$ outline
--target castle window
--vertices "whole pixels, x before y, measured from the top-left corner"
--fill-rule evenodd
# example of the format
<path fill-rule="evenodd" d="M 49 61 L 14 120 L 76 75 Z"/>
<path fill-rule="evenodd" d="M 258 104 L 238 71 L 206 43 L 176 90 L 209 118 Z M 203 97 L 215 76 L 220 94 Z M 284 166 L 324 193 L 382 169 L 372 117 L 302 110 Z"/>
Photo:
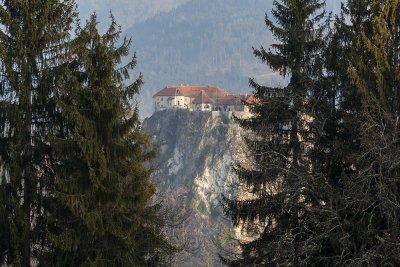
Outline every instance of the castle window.
<path fill-rule="evenodd" d="M 180 101 L 178 99 L 178 105 L 180 105 Z"/>

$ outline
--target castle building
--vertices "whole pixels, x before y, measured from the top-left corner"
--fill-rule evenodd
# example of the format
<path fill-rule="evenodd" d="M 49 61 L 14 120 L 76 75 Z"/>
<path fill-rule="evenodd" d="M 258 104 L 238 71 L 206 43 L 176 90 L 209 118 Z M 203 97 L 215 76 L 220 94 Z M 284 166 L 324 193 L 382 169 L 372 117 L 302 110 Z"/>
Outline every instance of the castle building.
<path fill-rule="evenodd" d="M 244 101 L 248 104 L 244 106 L 244 111 L 249 112 L 250 112 L 253 106 L 257 104 L 260 104 L 260 101 L 253 95 L 251 95 Z"/>
<path fill-rule="evenodd" d="M 168 109 L 186 109 L 192 111 L 244 111 L 244 102 L 248 99 L 247 95 L 234 95 L 227 92 L 216 86 L 194 86 L 186 85 L 184 86 L 167 86 L 153 96 L 153 111 L 155 112 Z"/>

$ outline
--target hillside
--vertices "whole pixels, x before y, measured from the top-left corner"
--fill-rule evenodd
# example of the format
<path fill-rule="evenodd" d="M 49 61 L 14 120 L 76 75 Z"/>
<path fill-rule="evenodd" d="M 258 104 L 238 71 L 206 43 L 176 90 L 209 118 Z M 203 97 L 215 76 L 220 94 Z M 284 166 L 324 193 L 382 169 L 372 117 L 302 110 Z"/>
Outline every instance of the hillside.
<path fill-rule="evenodd" d="M 257 0 L 191 0 L 166 13 L 161 13 L 141 23 L 138 23 L 126 31 L 128 36 L 133 36 L 133 49 L 137 51 L 138 62 L 137 70 L 143 72 L 145 84 L 141 93 L 142 97 L 141 110 L 145 116 L 151 115 L 151 106 L 145 103 L 151 103 L 151 96 L 166 85 L 190 84 L 195 85 L 215 85 L 231 93 L 242 93 L 249 92 L 248 83 L 248 77 L 254 77 L 261 83 L 269 85 L 285 84 L 280 76 L 270 71 L 267 66 L 254 58 L 252 47 L 258 48 L 262 45 L 267 48 L 274 40 L 271 34 L 264 25 L 265 14 L 270 12 L 273 1 Z M 327 10 L 336 10 L 338 5 L 335 0 L 327 2 Z"/>
<path fill-rule="evenodd" d="M 109 20 L 109 13 L 111 10 L 120 25 L 121 24 L 124 30 L 128 29 L 136 23 L 144 21 L 161 12 L 167 12 L 188 1 L 189 0 L 145 0 L 147 1 L 139 0 L 116 0 L 112 1 L 106 0 L 76 0 L 81 20 L 86 20 L 93 12 L 97 13 L 101 29 L 107 27 Z"/>
<path fill-rule="evenodd" d="M 271 85 L 275 85 L 284 83 L 280 76 L 270 71 L 266 66 L 255 59 L 252 53 L 252 47 L 258 48 L 262 45 L 267 48 L 274 40 L 264 25 L 264 13 L 270 13 L 273 1 L 255 0 L 150 0 L 146 1 L 134 0 L 116 0 L 111 2 L 104 0 L 77 0 L 81 19 L 86 19 L 93 10 L 97 12 L 100 25 L 103 29 L 107 26 L 109 21 L 108 17 L 110 9 L 129 37 L 133 37 L 132 51 L 136 50 L 138 58 L 137 72 L 143 72 L 145 84 L 141 92 L 140 107 L 142 117 L 151 115 L 152 109 L 150 104 L 152 95 L 166 85 L 190 84 L 195 85 L 216 85 L 232 93 L 243 93 L 248 91 L 248 77 L 256 77 L 259 82 Z M 327 1 L 327 9 L 331 11 L 337 10 L 340 0 Z"/>
<path fill-rule="evenodd" d="M 143 103 L 150 103 L 152 95 L 166 85 L 177 85 L 181 84 L 204 85 L 210 84 L 218 86 L 229 92 L 243 93 L 248 91 L 248 76 L 259 76 L 263 81 L 275 84 L 280 81 L 273 75 L 264 75 L 270 73 L 266 66 L 257 62 L 252 53 L 252 46 L 258 47 L 262 44 L 269 44 L 272 40 L 271 34 L 265 30 L 263 21 L 265 12 L 270 9 L 272 1 L 256 0 L 245 1 L 241 0 L 192 0 L 167 13 L 161 13 L 142 23 L 136 24 L 126 32 L 128 36 L 133 36 L 133 49 L 137 51 L 138 61 L 137 69 L 143 73 L 145 84 L 141 93 Z M 151 113 L 150 107 L 143 106 L 145 112 Z"/>

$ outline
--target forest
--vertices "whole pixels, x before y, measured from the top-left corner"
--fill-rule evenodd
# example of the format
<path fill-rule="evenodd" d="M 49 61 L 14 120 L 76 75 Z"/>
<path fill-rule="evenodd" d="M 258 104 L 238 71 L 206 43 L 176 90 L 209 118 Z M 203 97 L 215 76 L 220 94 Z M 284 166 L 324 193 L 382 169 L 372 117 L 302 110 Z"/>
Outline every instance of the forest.
<path fill-rule="evenodd" d="M 148 0 L 144 1 L 140 0 L 119 0 L 115 1 L 103 0 L 77 0 L 76 2 L 78 6 L 79 16 L 80 19 L 85 20 L 94 12 L 96 12 L 100 25 L 100 31 L 105 29 L 107 18 L 109 18 L 110 12 L 118 19 L 118 23 L 122 26 L 123 31 L 127 30 L 135 24 L 145 21 L 153 16 L 163 12 L 167 12 L 173 10 L 189 0 Z"/>
<path fill-rule="evenodd" d="M 227 246 L 218 251 L 221 263 L 227 266 L 400 266 L 400 113 L 400 0 L 346 0 L 337 14 L 328 13 L 324 0 L 274 0 L 257 27 L 266 27 L 264 35 L 274 40 L 271 46 L 258 46 L 258 41 L 252 39 L 254 58 L 268 71 L 272 70 L 289 82 L 283 86 L 273 86 L 252 78 L 248 79 L 255 101 L 245 103 L 250 109 L 251 116 L 232 118 L 247 133 L 243 138 L 250 155 L 247 160 L 250 164 L 238 161 L 232 167 L 237 178 L 236 187 L 237 195 L 221 195 L 223 216 L 250 238 L 226 241 Z M 74 0 L 9 1 L 2 0 L 0 11 L 0 266 L 170 266 L 172 256 L 186 251 L 185 241 L 178 242 L 169 235 L 168 227 L 185 218 L 174 219 L 177 209 L 166 207 L 164 200 L 157 197 L 157 189 L 150 177 L 157 167 L 150 164 L 158 149 L 141 129 L 138 106 L 133 104 L 145 80 L 131 46 L 133 40 L 121 36 L 121 29 L 113 15 L 105 33 L 100 33 L 95 13 L 83 24 L 78 18 L 77 5 Z M 226 47 L 226 54 L 218 55 L 214 60 L 228 60 L 227 70 L 241 67 L 239 62 L 229 61 L 231 51 Z M 232 27 L 243 27 L 242 32 L 253 31 L 239 20 Z M 210 75 L 219 75 L 221 68 L 210 68 Z M 213 35 L 218 28 L 200 28 Z M 197 43 L 207 51 L 207 41 Z M 167 38 L 161 31 L 154 39 Z M 182 53 L 191 53 L 195 47 L 188 47 Z M 233 238 L 227 229 L 223 239 Z M 228 0 L 215 5 L 229 5 Z M 204 11 L 212 19 L 215 14 Z M 243 15 L 251 20 L 252 13 Z"/>

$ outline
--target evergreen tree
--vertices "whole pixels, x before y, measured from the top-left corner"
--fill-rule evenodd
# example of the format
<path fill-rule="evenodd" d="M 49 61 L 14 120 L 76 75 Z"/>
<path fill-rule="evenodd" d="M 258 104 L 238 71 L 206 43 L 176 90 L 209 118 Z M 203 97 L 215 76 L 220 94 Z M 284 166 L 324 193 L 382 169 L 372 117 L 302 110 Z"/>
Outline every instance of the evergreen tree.
<path fill-rule="evenodd" d="M 350 220 L 345 228 L 349 237 L 353 255 L 350 264 L 355 265 L 384 266 L 388 265 L 396 266 L 400 264 L 398 256 L 400 251 L 398 244 L 400 234 L 398 210 L 400 196 L 399 133 L 398 126 L 399 122 L 400 60 L 400 1 L 395 1 L 374 1 L 372 7 L 373 15 L 371 21 L 372 29 L 362 28 L 355 45 L 359 52 L 354 58 L 350 67 L 350 77 L 361 99 L 361 106 L 358 118 L 360 126 L 359 135 L 359 149 L 351 152 L 349 158 L 353 160 L 354 172 L 349 177 L 345 194 L 347 201 L 345 209 Z"/>
<path fill-rule="evenodd" d="M 398 22 L 399 24 L 397 1 L 384 1 L 382 4 L 381 1 L 374 1 L 373 10 L 377 10 L 380 12 L 373 12 L 374 16 L 372 22 L 372 31 L 371 33 L 362 27 L 360 32 L 357 36 L 357 41 L 355 45 L 359 49 L 359 53 L 355 56 L 356 62 L 350 67 L 350 75 L 362 98 L 364 109 L 369 105 L 364 102 L 372 97 L 379 101 L 381 107 L 390 112 L 396 114 L 399 110 L 399 96 L 396 88 L 398 77 L 397 69 L 399 62 L 399 41 Z"/>
<path fill-rule="evenodd" d="M 340 115 L 343 119 L 339 131 L 342 135 L 338 140 L 337 149 L 348 166 L 352 164 L 348 156 L 350 151 L 354 151 L 359 149 L 359 134 L 357 130 L 360 129 L 360 120 L 359 116 L 361 109 L 361 105 L 360 96 L 355 87 L 353 86 L 348 72 L 349 64 L 356 64 L 359 55 L 363 53 L 362 49 L 356 45 L 359 33 L 363 30 L 367 36 L 372 36 L 372 20 L 377 11 L 373 6 L 373 0 L 349 0 L 347 3 L 342 5 L 342 13 L 336 18 L 335 25 L 335 40 L 331 46 L 331 63 L 327 66 L 332 72 L 334 79 L 333 83 L 337 89 L 340 99 L 337 104 Z M 351 169 L 345 172 L 351 173 Z"/>
<path fill-rule="evenodd" d="M 326 82 L 323 71 L 324 63 L 322 55 L 324 51 L 323 35 L 328 24 L 324 21 L 325 12 L 317 12 L 324 7 L 324 3 L 310 0 L 274 1 L 273 16 L 277 22 L 277 26 L 266 16 L 265 23 L 279 42 L 271 46 L 275 51 L 263 49 L 254 50 L 255 55 L 272 68 L 291 80 L 285 88 L 270 88 L 257 84 L 254 80 L 250 80 L 250 84 L 254 89 L 255 103 L 250 104 L 253 115 L 250 119 L 238 120 L 242 127 L 252 132 L 252 136 L 246 139 L 247 145 L 253 156 L 252 166 L 244 166 L 239 163 L 234 168 L 243 187 L 239 190 L 248 192 L 233 200 L 225 199 L 226 203 L 225 211 L 232 219 L 235 225 L 242 227 L 256 237 L 253 241 L 241 243 L 242 254 L 240 259 L 228 262 L 231 266 L 280 265 L 324 264 L 326 256 L 324 253 L 330 249 L 329 243 L 325 246 L 327 239 L 323 233 L 327 232 L 326 225 L 320 225 L 321 218 L 329 214 L 326 204 L 330 195 L 325 194 L 330 189 L 329 181 L 320 173 L 322 169 L 315 159 L 317 153 L 323 154 L 326 147 L 319 147 L 316 142 L 325 134 L 318 131 L 324 131 L 322 120 L 327 111 L 317 109 L 318 104 L 330 108 L 333 102 L 323 86 Z"/>
<path fill-rule="evenodd" d="M 2 0 L 0 7 L 0 103 L 0 196 L 1 200 L 0 213 L 0 239 L 0 265 L 6 264 L 14 266 L 30 266 L 31 260 L 38 257 L 42 248 L 42 243 L 45 239 L 45 225 L 42 219 L 46 213 L 46 208 L 44 204 L 52 174 L 48 159 L 50 148 L 47 134 L 58 131 L 53 123 L 56 119 L 55 104 L 53 97 L 57 90 L 55 79 L 56 74 L 67 57 L 68 34 L 75 15 L 75 3 L 70 0 L 32 0 L 28 1 Z"/>
<path fill-rule="evenodd" d="M 296 265 L 375 266 L 398 265 L 398 249 L 399 228 L 398 224 L 399 174 L 398 126 L 399 120 L 399 50 L 400 6 L 399 1 L 348 0 L 325 39 L 327 47 L 318 51 L 323 59 L 322 63 L 312 63 L 313 71 L 306 73 L 307 67 L 301 67 L 306 82 L 296 84 L 297 92 L 303 92 L 301 99 L 305 99 L 306 106 L 298 105 L 296 109 L 295 93 L 288 93 L 297 75 L 293 64 L 298 60 L 284 53 L 294 52 L 300 44 L 284 51 L 297 35 L 280 40 L 278 53 L 274 55 L 264 50 L 256 51 L 256 55 L 283 74 L 288 71 L 292 74 L 289 85 L 281 90 L 263 87 L 252 82 L 258 100 L 251 105 L 254 115 L 251 119 L 238 121 L 254 135 L 247 140 L 254 157 L 253 166 L 236 166 L 239 179 L 248 192 L 235 200 L 227 200 L 227 213 L 246 230 L 258 234 L 256 240 L 241 244 L 242 256 L 238 261 L 230 261 L 231 265 L 283 264 Z M 276 5 L 275 16 L 278 22 L 289 17 L 286 7 L 293 8 L 298 1 L 286 1 L 287 6 Z M 270 27 L 275 35 L 282 36 L 288 25 L 281 22 L 281 28 Z M 287 59 L 289 67 L 277 68 L 282 62 L 280 58 Z M 279 92 L 275 98 L 264 97 L 271 92 Z M 293 154 L 299 150 L 297 161 Z M 293 114 L 287 115 L 289 110 L 295 110 Z M 286 132 L 289 137 L 281 136 Z"/>
<path fill-rule="evenodd" d="M 376 96 L 364 94 L 358 86 L 364 83 L 369 88 L 376 88 L 376 78 L 373 73 L 375 69 L 380 69 L 379 64 L 373 63 L 378 54 L 371 47 L 384 47 L 381 42 L 364 46 L 361 43 L 374 39 L 388 31 L 383 26 L 377 26 L 377 17 L 381 17 L 381 8 L 385 1 L 359 0 L 350 0 L 343 7 L 342 15 L 336 18 L 334 32 L 331 36 L 329 48 L 326 57 L 326 68 L 328 75 L 328 86 L 324 88 L 331 88 L 337 94 L 336 108 L 332 109 L 332 117 L 328 117 L 325 124 L 327 129 L 331 128 L 330 146 L 326 147 L 331 151 L 329 157 L 335 161 L 336 168 L 325 174 L 328 179 L 333 182 L 330 191 L 333 197 L 329 202 L 331 206 L 329 212 L 330 216 L 324 217 L 321 223 L 329 222 L 330 218 L 334 218 L 334 223 L 328 226 L 332 247 L 330 248 L 332 264 L 342 266 L 366 265 L 380 266 L 392 263 L 397 264 L 391 252 L 397 253 L 392 241 L 397 235 L 396 228 L 384 223 L 392 220 L 393 208 L 386 203 L 389 190 L 384 192 L 383 188 L 397 189 L 390 180 L 380 179 L 376 182 L 379 175 L 382 179 L 387 173 L 371 172 L 371 165 L 380 165 L 380 170 L 390 170 L 389 173 L 394 173 L 397 153 L 393 151 L 393 143 L 387 141 L 392 137 L 393 121 L 389 123 L 389 116 L 376 101 Z M 383 164 L 383 157 L 378 158 L 374 151 L 380 147 L 386 147 L 393 158 L 385 157 L 386 164 L 395 164 L 389 167 Z M 390 137 L 384 134 L 385 130 L 391 132 Z M 388 53 L 389 58 L 394 58 L 392 54 Z M 380 242 L 386 238 L 385 245 Z M 326 145 L 319 141 L 315 144 Z M 386 74 L 385 78 L 394 77 Z M 366 105 L 370 111 L 366 113 Z M 384 233 L 384 239 L 379 236 Z M 351 72 L 349 76 L 349 63 Z"/>
<path fill-rule="evenodd" d="M 49 221 L 50 248 L 48 254 L 41 258 L 40 265 L 75 266 L 83 265 L 142 266 L 161 264 L 163 255 L 172 253 L 174 249 L 167 241 L 162 230 L 163 220 L 157 215 L 158 205 L 149 205 L 156 188 L 149 180 L 151 170 L 143 165 L 155 155 L 147 136 L 140 132 L 140 123 L 137 109 L 131 109 L 131 102 L 142 84 L 141 74 L 131 85 L 125 85 L 125 81 L 129 78 L 129 73 L 136 65 L 135 57 L 125 66 L 121 67 L 121 59 L 128 54 L 131 41 L 125 38 L 121 46 L 115 46 L 121 32 L 113 17 L 108 31 L 103 35 L 98 34 L 96 17 L 94 14 L 83 28 L 78 27 L 71 51 L 73 58 L 64 77 L 61 93 L 57 95 L 57 106 L 66 122 L 60 128 L 60 132 L 52 136 L 51 145 L 54 149 L 54 158 L 59 159 L 59 164 L 54 166 L 56 176 L 54 188 L 55 201 Z"/>

